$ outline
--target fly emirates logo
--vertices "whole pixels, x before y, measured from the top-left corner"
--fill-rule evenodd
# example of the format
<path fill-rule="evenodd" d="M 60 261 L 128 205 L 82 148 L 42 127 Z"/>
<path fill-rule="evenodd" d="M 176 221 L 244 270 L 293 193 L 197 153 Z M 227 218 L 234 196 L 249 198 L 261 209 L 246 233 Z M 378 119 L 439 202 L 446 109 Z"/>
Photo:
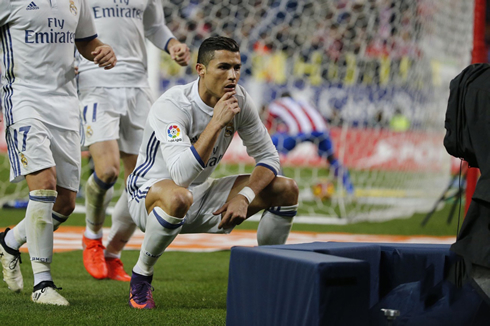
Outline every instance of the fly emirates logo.
<path fill-rule="evenodd" d="M 37 32 L 33 30 L 25 30 L 25 44 L 32 44 L 65 43 L 69 43 L 73 44 L 75 40 L 75 33 L 69 31 L 64 29 L 65 25 L 65 19 L 47 18 L 48 24 L 47 24 L 49 31 Z"/>
<path fill-rule="evenodd" d="M 134 18 L 142 20 L 143 16 L 143 13 L 141 9 L 129 7 L 130 1 L 128 0 L 113 0 L 114 5 L 110 7 L 92 6 L 94 17 L 95 19 L 106 18 Z"/>

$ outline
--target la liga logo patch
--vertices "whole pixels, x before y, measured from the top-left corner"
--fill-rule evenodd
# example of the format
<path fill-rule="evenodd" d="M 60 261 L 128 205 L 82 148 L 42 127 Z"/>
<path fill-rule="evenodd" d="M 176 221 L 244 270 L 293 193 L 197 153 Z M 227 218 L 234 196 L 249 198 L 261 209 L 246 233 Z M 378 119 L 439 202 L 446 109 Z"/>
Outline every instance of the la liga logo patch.
<path fill-rule="evenodd" d="M 170 142 L 178 142 L 182 141 L 182 139 L 181 130 L 179 126 L 175 124 L 172 124 L 168 126 L 167 131 L 167 141 Z"/>

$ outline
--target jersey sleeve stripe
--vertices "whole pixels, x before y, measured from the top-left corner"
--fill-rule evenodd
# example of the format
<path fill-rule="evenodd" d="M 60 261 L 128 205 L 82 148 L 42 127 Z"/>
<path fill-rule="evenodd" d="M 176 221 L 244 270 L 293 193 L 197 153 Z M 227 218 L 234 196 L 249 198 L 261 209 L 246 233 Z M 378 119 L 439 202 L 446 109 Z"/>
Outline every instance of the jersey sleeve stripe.
<path fill-rule="evenodd" d="M 266 168 L 272 171 L 276 177 L 278 172 L 271 166 L 267 164 L 263 163 L 259 163 L 255 165 L 257 166 L 261 166 Z"/>
<path fill-rule="evenodd" d="M 201 167 L 205 168 L 205 165 L 199 154 L 195 148 L 193 147 L 195 146 L 191 146 L 190 148 L 192 153 L 193 153 L 194 156 L 201 166 Z"/>
<path fill-rule="evenodd" d="M 88 37 L 82 38 L 76 38 L 75 41 L 78 42 L 85 42 L 90 41 L 96 38 L 97 38 L 98 35 L 96 34 Z"/>

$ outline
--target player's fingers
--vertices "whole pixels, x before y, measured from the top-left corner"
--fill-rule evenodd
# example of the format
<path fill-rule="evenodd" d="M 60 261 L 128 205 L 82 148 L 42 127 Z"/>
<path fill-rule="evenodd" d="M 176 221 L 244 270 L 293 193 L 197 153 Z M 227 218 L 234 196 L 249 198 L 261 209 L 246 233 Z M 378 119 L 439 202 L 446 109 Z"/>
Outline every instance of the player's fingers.
<path fill-rule="evenodd" d="M 112 51 L 108 50 L 109 51 L 103 51 L 96 57 L 97 61 L 97 63 L 101 64 L 105 64 L 112 61 L 110 60 L 115 57 L 114 53 Z M 95 63 L 95 60 L 94 61 Z"/>
<path fill-rule="evenodd" d="M 226 213 L 222 219 L 219 225 L 218 224 L 218 229 L 221 229 L 228 224 L 229 219 L 231 214 L 230 212 L 226 212 Z"/>
<path fill-rule="evenodd" d="M 97 49 L 93 49 L 95 50 L 90 53 L 94 56 L 97 56 L 102 50 L 102 48 L 100 47 L 95 48 Z"/>
<path fill-rule="evenodd" d="M 214 212 L 213 211 L 213 215 L 218 215 L 222 213 L 226 210 L 227 206 L 227 204 L 226 202 L 223 206 Z"/>
<path fill-rule="evenodd" d="M 219 101 L 223 102 L 228 100 L 233 97 L 233 96 L 235 93 L 234 89 L 233 91 L 226 92 L 220 99 Z"/>
<path fill-rule="evenodd" d="M 177 57 L 176 62 L 181 66 L 187 66 L 190 59 L 190 53 L 187 51 L 185 51 L 181 53 L 179 57 Z"/>

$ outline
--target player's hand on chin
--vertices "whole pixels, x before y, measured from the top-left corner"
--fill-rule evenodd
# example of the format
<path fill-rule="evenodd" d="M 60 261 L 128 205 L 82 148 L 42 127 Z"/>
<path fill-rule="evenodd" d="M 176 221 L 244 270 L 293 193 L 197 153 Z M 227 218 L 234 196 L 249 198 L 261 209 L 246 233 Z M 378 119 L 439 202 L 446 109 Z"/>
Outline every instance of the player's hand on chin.
<path fill-rule="evenodd" d="M 218 227 L 220 229 L 225 228 L 225 229 L 233 227 L 242 223 L 246 219 L 247 215 L 248 205 L 249 207 L 248 201 L 245 197 L 241 195 L 237 195 L 228 202 L 224 204 L 221 208 L 214 212 L 213 211 L 213 215 L 222 215 L 222 219 Z"/>
<path fill-rule="evenodd" d="M 97 47 L 95 49 L 91 54 L 94 56 L 94 63 L 99 65 L 99 67 L 103 67 L 106 70 L 111 69 L 116 65 L 117 59 L 115 54 L 111 46 L 105 44 Z"/>
<path fill-rule="evenodd" d="M 237 93 L 233 90 L 225 93 L 216 104 L 214 108 L 213 119 L 219 124 L 221 128 L 225 127 L 233 118 L 236 114 L 240 112 L 237 99 L 233 96 Z"/>

